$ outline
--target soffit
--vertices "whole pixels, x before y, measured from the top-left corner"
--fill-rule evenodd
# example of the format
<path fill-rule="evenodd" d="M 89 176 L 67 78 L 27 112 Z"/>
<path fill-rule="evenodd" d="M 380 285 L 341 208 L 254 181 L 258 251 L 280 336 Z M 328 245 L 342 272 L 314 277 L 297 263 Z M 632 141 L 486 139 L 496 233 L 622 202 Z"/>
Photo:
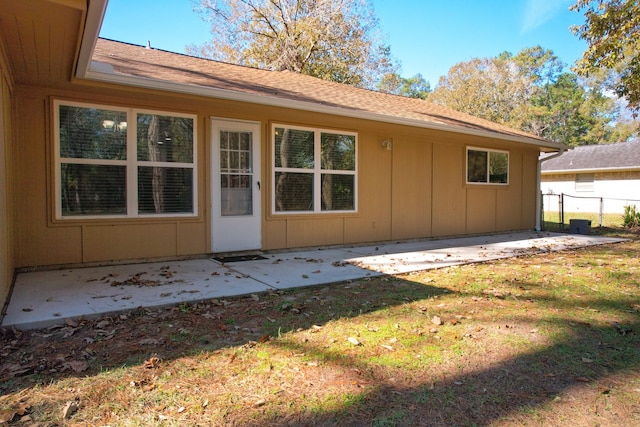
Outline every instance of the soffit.
<path fill-rule="evenodd" d="M 40 85 L 71 80 L 83 29 L 87 6 L 87 0 L 0 0 L 0 34 L 13 79 L 18 84 Z"/>

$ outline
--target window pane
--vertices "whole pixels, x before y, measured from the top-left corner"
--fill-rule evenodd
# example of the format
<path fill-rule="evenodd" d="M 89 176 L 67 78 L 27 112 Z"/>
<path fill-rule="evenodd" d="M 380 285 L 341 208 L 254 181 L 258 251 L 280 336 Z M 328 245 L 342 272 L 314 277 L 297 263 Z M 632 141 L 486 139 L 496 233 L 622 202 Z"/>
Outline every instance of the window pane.
<path fill-rule="evenodd" d="M 343 210 L 355 210 L 355 197 L 354 193 L 355 183 L 355 176 L 351 175 L 342 175 L 322 174 L 322 210 L 332 211 Z"/>
<path fill-rule="evenodd" d="M 321 167 L 324 170 L 355 170 L 355 136 L 351 135 L 344 135 L 325 133 L 321 133 L 321 154 L 322 152 Z"/>
<path fill-rule="evenodd" d="M 223 174 L 221 177 L 221 190 L 220 194 L 221 208 L 221 212 L 222 216 L 229 216 L 252 215 L 253 211 L 252 206 L 252 176 L 248 175 L 231 175 Z"/>
<path fill-rule="evenodd" d="M 493 152 L 489 152 L 489 168 L 490 176 L 489 183 L 495 183 L 506 184 L 508 181 L 508 153 Z"/>
<path fill-rule="evenodd" d="M 313 174 L 309 173 L 295 173 L 275 172 L 275 189 L 276 187 L 275 197 L 276 211 L 313 211 Z"/>
<path fill-rule="evenodd" d="M 487 157 L 488 153 L 485 151 L 468 150 L 467 182 L 488 183 L 487 174 Z"/>
<path fill-rule="evenodd" d="M 69 164 L 61 163 L 61 198 L 62 216 L 87 215 L 126 215 L 126 166 L 87 165 L 83 164 Z"/>
<path fill-rule="evenodd" d="M 59 105 L 60 145 L 60 158 L 67 158 L 121 160 L 126 160 L 126 133 L 127 123 L 126 112 L 73 106 Z"/>
<path fill-rule="evenodd" d="M 188 168 L 144 167 L 138 167 L 138 201 L 140 214 L 185 213 L 193 213 L 193 170 Z"/>
<path fill-rule="evenodd" d="M 170 162 L 193 163 L 193 119 L 181 117 L 164 116 L 152 114 L 137 114 L 137 157 L 138 161 Z"/>
<path fill-rule="evenodd" d="M 284 128 L 276 128 L 275 133 L 275 167 L 313 169 L 314 167 L 314 131 L 297 130 Z"/>

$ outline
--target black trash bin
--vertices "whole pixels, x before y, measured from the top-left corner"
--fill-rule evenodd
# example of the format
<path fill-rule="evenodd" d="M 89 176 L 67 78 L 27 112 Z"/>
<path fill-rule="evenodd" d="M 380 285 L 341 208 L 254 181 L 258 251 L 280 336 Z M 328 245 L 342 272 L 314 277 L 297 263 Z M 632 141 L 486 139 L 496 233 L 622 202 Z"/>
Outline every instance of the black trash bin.
<path fill-rule="evenodd" d="M 591 234 L 591 220 L 581 219 L 570 219 L 570 228 L 569 232 L 572 234 L 580 234 L 587 235 Z"/>

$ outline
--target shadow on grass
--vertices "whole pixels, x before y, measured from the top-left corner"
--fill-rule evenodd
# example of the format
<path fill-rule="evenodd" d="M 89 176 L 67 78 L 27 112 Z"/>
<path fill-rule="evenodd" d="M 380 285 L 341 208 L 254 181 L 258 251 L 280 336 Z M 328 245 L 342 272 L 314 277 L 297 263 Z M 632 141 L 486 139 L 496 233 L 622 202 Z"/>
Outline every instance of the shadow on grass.
<path fill-rule="evenodd" d="M 269 425 L 290 426 L 355 426 L 368 425 L 391 426 L 480 426 L 489 425 L 498 420 L 507 420 L 523 411 L 534 411 L 553 401 L 562 400 L 565 392 L 574 387 L 593 387 L 596 382 L 610 375 L 635 370 L 640 366 L 640 322 L 600 327 L 580 324 L 559 341 L 538 351 L 523 354 L 481 370 L 436 381 L 420 381 L 409 387 L 399 387 L 391 381 L 380 381 L 356 399 L 346 400 L 340 409 L 311 414 L 299 414 L 286 420 L 277 418 L 267 419 L 248 425 L 257 427 Z M 351 359 L 337 359 L 323 349 L 307 345 L 293 345 L 277 342 L 293 352 L 304 352 L 320 359 L 325 358 L 363 372 L 376 370 L 370 363 Z M 580 356 L 588 356 L 593 359 L 584 359 Z"/>
<path fill-rule="evenodd" d="M 68 325 L 40 330 L 20 331 L 0 328 L 0 349 L 4 352 L 0 362 L 0 395 L 14 393 L 37 384 L 45 384 L 67 378 L 81 378 L 118 368 L 140 366 L 152 355 L 156 355 L 166 362 L 183 357 L 230 348 L 239 348 L 264 336 L 273 337 L 343 318 L 352 318 L 382 309 L 450 293 L 447 289 L 387 277 L 381 277 L 350 283 L 338 283 L 321 286 L 297 288 L 251 296 L 231 297 L 212 303 L 181 304 L 174 307 L 158 309 L 137 308 L 122 316 L 105 317 L 100 319 L 79 321 L 78 325 Z M 68 362 L 87 361 L 88 368 L 76 373 Z"/>
<path fill-rule="evenodd" d="M 376 376 L 374 363 L 346 356 L 338 358 L 335 352 L 309 343 L 292 343 L 285 340 L 273 340 L 268 344 L 295 353 L 303 353 L 342 367 L 367 373 L 370 385 L 361 394 L 344 399 L 344 404 L 312 414 L 305 413 L 287 414 L 287 419 L 266 416 L 248 426 L 348 425 L 390 425 L 487 425 L 526 410 L 534 410 L 557 399 L 574 386 L 588 386 L 610 375 L 637 369 L 640 364 L 640 322 L 633 322 L 604 326 L 595 326 L 560 316 L 549 321 L 563 325 L 565 333 L 546 346 L 491 365 L 459 375 L 444 373 L 441 378 L 418 379 L 401 386 L 385 377 Z M 139 364 L 155 352 L 165 361 L 222 349 L 241 347 L 265 334 L 272 335 L 309 328 L 342 318 L 356 318 L 362 314 L 380 312 L 390 307 L 446 295 L 467 298 L 486 294 L 469 292 L 456 294 L 444 288 L 387 277 L 261 295 L 257 301 L 254 297 L 231 298 L 222 305 L 201 305 L 135 313 L 125 320 L 114 319 L 108 327 L 96 329 L 97 321 L 87 323 L 65 338 L 63 329 L 41 351 L 54 356 L 62 351 L 82 354 L 90 340 L 93 353 L 88 370 L 79 374 L 69 370 L 52 373 L 43 356 L 29 346 L 26 340 L 7 340 L 4 348 L 16 353 L 26 366 L 44 366 L 25 372 L 23 378 L 2 379 L 0 362 L 1 393 L 13 393 L 36 384 L 45 384 L 62 378 L 91 376 L 105 370 Z M 593 309 L 616 313 L 640 302 L 638 297 L 579 300 L 545 296 L 534 296 L 536 302 L 562 310 L 585 306 Z M 517 283 L 532 289 L 541 285 L 535 281 Z M 111 329 L 117 331 L 107 339 L 98 332 Z M 594 362 L 584 363 L 580 355 L 587 355 Z M 140 345 L 142 340 L 157 340 L 151 344 Z M 293 309 L 299 309 L 304 314 L 294 314 Z M 519 321 L 510 316 L 509 321 Z"/>

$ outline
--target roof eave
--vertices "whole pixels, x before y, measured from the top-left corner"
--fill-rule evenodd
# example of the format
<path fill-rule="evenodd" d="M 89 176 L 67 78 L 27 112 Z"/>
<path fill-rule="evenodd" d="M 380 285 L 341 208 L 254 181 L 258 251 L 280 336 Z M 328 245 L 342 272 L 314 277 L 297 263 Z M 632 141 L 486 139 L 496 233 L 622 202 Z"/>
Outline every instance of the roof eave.
<path fill-rule="evenodd" d="M 306 111 L 337 115 L 409 126 L 504 140 L 535 146 L 542 151 L 549 152 L 554 152 L 567 147 L 563 144 L 524 136 L 510 135 L 494 131 L 481 130 L 375 113 L 308 102 L 200 86 L 183 84 L 146 78 L 123 75 L 108 71 L 102 71 L 92 68 L 93 63 L 92 58 L 106 9 L 107 0 L 92 0 L 89 4 L 75 75 L 76 78 L 131 86 L 208 97 L 286 108 L 293 108 Z"/>
<path fill-rule="evenodd" d="M 106 10 L 108 0 L 91 0 L 86 13 L 85 23 L 82 35 L 81 42 L 78 53 L 78 59 L 76 65 L 74 76 L 76 78 L 85 78 L 91 66 L 92 58 L 99 35 Z"/>
<path fill-rule="evenodd" d="M 300 110 L 382 122 L 458 133 L 517 142 L 538 147 L 544 151 L 558 151 L 563 145 L 558 143 L 520 136 L 503 134 L 498 132 L 480 130 L 442 124 L 413 119 L 387 115 L 367 111 L 324 105 L 322 104 L 263 95 L 253 94 L 222 89 L 164 81 L 141 77 L 136 77 L 108 72 L 99 71 L 90 68 L 84 75 L 85 79 L 108 83 L 112 83 L 162 91 L 166 91 L 256 104 L 284 108 L 291 108 Z"/>

